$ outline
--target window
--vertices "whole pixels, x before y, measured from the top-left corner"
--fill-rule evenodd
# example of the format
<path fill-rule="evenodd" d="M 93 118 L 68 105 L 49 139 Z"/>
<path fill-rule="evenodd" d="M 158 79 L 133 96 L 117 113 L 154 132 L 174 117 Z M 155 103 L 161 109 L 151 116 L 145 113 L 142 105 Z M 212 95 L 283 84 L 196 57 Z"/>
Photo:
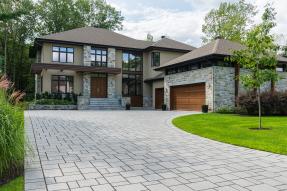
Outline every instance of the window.
<path fill-rule="evenodd" d="M 123 55 L 123 62 L 122 60 L 123 67 L 123 71 L 142 71 L 142 54 L 135 52 L 124 52 Z"/>
<path fill-rule="evenodd" d="M 74 48 L 69 48 L 63 47 L 53 46 L 52 51 L 52 61 L 55 62 L 69 63 L 73 63 L 74 61 Z"/>
<path fill-rule="evenodd" d="M 73 76 L 54 75 L 52 76 L 51 87 L 51 92 L 54 93 L 72 93 L 73 91 Z"/>
<path fill-rule="evenodd" d="M 142 94 L 142 75 L 130 74 L 123 74 L 122 85 L 122 92 L 123 96 L 141 96 Z"/>
<path fill-rule="evenodd" d="M 155 67 L 160 66 L 160 52 L 152 52 L 151 57 L 151 63 L 152 67 Z"/>
<path fill-rule="evenodd" d="M 96 48 L 92 48 L 91 51 L 91 56 L 92 66 L 101 67 L 107 67 L 107 50 L 105 49 Z"/>

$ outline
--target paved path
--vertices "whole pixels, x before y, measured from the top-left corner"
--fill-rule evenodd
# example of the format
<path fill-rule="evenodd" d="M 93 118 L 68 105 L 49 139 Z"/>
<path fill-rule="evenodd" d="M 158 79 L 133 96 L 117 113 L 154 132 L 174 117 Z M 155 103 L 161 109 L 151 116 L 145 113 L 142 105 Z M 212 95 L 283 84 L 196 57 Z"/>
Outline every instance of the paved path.
<path fill-rule="evenodd" d="M 26 129 L 34 154 L 26 157 L 25 178 L 25 190 L 51 191 L 55 190 L 96 191 L 166 191 L 170 190 L 175 191 L 201 190 L 212 191 L 220 190 L 225 191 L 262 191 L 287 190 L 287 156 L 272 154 L 234 146 L 213 141 L 183 132 L 170 124 L 170 119 L 177 115 L 186 114 L 185 112 L 139 111 L 26 111 L 25 116 Z"/>

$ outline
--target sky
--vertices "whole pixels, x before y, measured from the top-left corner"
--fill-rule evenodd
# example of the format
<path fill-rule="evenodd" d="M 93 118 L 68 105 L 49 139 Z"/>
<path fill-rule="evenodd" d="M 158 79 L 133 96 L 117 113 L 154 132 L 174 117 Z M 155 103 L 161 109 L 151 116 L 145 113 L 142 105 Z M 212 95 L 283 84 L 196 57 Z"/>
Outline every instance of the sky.
<path fill-rule="evenodd" d="M 146 39 L 147 34 L 149 33 L 153 35 L 155 40 L 157 40 L 164 35 L 176 40 L 198 47 L 202 45 L 201 37 L 203 36 L 201 29 L 205 16 L 211 9 L 219 7 L 220 2 L 234 2 L 237 0 L 105 0 L 110 4 L 119 10 L 120 10 L 125 19 L 123 23 L 123 30 L 117 32 L 141 40 Z M 273 32 L 277 37 L 277 42 L 280 44 L 286 44 L 287 40 L 287 0 L 275 0 L 271 1 L 267 0 L 245 0 L 255 5 L 258 12 L 258 14 L 254 16 L 254 24 L 260 22 L 260 18 L 264 9 L 264 5 L 268 2 L 272 2 L 277 13 L 276 17 L 277 25 Z"/>

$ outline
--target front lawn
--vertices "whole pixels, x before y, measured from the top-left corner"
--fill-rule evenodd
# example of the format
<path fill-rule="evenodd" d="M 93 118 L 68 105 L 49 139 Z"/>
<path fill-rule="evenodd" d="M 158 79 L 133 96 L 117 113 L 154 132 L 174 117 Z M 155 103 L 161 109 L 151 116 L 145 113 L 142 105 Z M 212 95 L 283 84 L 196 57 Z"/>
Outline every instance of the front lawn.
<path fill-rule="evenodd" d="M 0 186 L 0 191 L 23 191 L 24 189 L 24 180 L 23 176 L 21 176 L 17 178 L 4 185 Z"/>
<path fill-rule="evenodd" d="M 178 117 L 173 120 L 173 124 L 183 130 L 187 132 L 211 139 L 240 146 L 282 154 L 287 155 L 287 117 L 263 117 L 263 126 L 267 128 L 271 128 L 271 130 L 251 130 L 250 128 L 258 128 L 258 118 L 256 117 L 235 115 L 231 114 L 219 114 L 211 113 L 209 114 L 201 114 Z"/>

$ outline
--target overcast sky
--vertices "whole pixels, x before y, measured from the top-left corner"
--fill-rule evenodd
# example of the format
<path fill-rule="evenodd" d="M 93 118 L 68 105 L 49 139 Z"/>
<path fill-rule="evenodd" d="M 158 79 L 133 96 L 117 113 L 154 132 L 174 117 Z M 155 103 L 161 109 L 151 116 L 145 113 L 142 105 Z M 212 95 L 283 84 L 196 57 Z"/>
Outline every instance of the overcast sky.
<path fill-rule="evenodd" d="M 198 47 L 202 44 L 201 39 L 202 34 L 201 29 L 204 17 L 208 11 L 219 6 L 221 0 L 107 0 L 108 3 L 120 10 L 125 18 L 123 25 L 123 30 L 119 33 L 138 39 L 145 39 L 147 34 L 150 33 L 154 36 L 155 40 L 160 38 L 160 36 L 165 35 L 173 39 L 181 41 L 192 45 Z M 274 31 L 278 36 L 278 42 L 281 44 L 286 43 L 287 37 L 287 0 L 273 0 L 273 5 L 277 12 L 277 25 Z M 247 2 L 251 2 L 256 5 L 259 12 L 257 16 L 254 17 L 255 23 L 260 21 L 260 17 L 266 3 L 271 1 L 265 0 L 247 0 Z M 229 2 L 233 2 L 236 0 L 224 0 Z"/>

